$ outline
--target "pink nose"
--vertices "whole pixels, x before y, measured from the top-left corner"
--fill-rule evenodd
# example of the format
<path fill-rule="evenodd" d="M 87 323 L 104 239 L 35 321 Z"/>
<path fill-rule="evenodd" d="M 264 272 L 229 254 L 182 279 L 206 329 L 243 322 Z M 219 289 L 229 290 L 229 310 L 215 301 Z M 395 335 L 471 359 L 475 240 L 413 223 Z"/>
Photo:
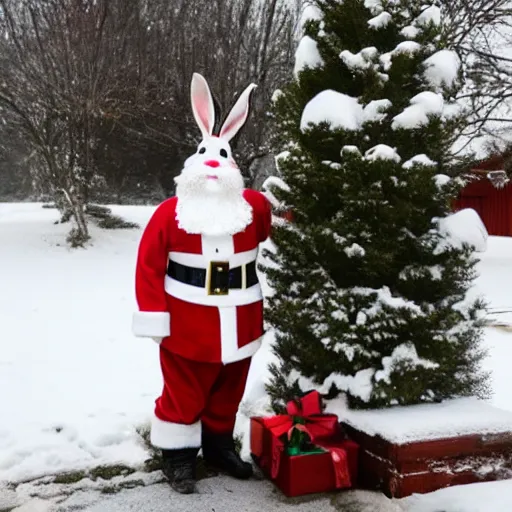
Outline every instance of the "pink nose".
<path fill-rule="evenodd" d="M 220 163 L 218 161 L 214 160 L 209 160 L 203 163 L 206 164 L 204 165 L 214 168 L 216 168 L 220 166 Z"/>

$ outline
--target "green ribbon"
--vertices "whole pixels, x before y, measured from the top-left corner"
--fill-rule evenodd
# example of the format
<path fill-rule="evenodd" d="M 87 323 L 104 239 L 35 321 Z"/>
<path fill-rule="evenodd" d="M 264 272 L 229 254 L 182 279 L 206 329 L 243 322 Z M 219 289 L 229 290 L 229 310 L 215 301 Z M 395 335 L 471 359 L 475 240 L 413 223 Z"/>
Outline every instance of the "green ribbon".
<path fill-rule="evenodd" d="M 310 436 L 304 430 L 294 427 L 297 425 L 305 425 L 305 420 L 303 417 L 295 416 L 293 418 L 293 426 L 291 431 L 289 437 L 286 449 L 288 455 L 292 456 L 303 455 L 309 455 L 323 453 L 326 451 L 321 448 L 310 443 Z"/>

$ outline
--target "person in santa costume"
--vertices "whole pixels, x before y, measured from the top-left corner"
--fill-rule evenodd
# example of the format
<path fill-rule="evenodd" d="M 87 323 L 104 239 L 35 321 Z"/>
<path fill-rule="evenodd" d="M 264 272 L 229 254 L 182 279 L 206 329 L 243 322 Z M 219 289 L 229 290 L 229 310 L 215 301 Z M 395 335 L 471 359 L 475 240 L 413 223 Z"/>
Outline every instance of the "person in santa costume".
<path fill-rule="evenodd" d="M 271 226 L 271 205 L 264 195 L 257 191 L 244 188 L 243 178 L 231 152 L 230 142 L 247 120 L 254 83 L 242 93 L 218 132 L 214 133 L 215 107 L 207 82 L 200 74 L 194 74 L 191 86 L 191 99 L 194 116 L 203 136 L 196 153 L 187 160 L 181 173 L 176 179 L 176 194 L 159 205 L 145 228 L 138 250 L 135 281 L 138 309 L 133 318 L 133 331 L 136 336 L 152 338 L 160 345 L 160 360 L 164 383 L 162 394 L 157 400 L 151 427 L 151 444 L 162 450 L 164 472 L 173 488 L 182 493 L 194 493 L 196 457 L 201 447 L 204 460 L 235 477 L 245 479 L 252 475 L 252 465 L 243 461 L 235 451 L 233 433 L 237 411 L 244 392 L 251 359 L 260 346 L 263 333 L 263 297 L 256 270 L 256 261 L 260 244 L 269 237 Z"/>

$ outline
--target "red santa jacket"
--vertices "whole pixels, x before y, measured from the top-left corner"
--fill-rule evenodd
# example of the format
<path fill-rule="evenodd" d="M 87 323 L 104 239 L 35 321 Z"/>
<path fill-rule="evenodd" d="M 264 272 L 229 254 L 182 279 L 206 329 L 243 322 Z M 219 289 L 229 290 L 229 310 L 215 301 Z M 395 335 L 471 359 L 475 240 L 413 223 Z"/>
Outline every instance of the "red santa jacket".
<path fill-rule="evenodd" d="M 192 360 L 229 363 L 250 357 L 259 349 L 263 332 L 263 301 L 262 291 L 256 275 L 256 260 L 260 243 L 269 237 L 271 226 L 271 206 L 265 196 L 254 190 L 246 189 L 243 196 L 253 209 L 253 221 L 243 231 L 232 236 L 213 237 L 190 234 L 179 228 L 176 218 L 177 197 L 173 197 L 162 203 L 156 210 L 145 229 L 139 246 L 136 269 L 136 295 L 139 311 L 133 315 L 133 333 L 139 337 L 163 337 L 162 346 L 171 351 Z"/>

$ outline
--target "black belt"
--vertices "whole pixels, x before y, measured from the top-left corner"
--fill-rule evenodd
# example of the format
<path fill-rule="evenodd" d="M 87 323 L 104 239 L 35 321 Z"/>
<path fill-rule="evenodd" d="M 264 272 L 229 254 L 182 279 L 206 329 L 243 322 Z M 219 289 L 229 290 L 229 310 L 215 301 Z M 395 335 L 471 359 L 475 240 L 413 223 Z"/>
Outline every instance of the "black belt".
<path fill-rule="evenodd" d="M 229 268 L 229 263 L 225 262 L 211 262 L 209 269 L 197 268 L 186 266 L 171 260 L 168 265 L 167 274 L 172 278 L 186 284 L 202 288 L 207 288 L 209 294 L 214 295 L 227 295 L 230 289 L 242 289 L 243 285 L 243 267 L 245 267 L 246 279 L 246 289 L 259 283 L 256 268 L 256 262 L 254 261 L 244 265 L 233 268 Z M 208 269 L 210 274 L 207 283 Z"/>

